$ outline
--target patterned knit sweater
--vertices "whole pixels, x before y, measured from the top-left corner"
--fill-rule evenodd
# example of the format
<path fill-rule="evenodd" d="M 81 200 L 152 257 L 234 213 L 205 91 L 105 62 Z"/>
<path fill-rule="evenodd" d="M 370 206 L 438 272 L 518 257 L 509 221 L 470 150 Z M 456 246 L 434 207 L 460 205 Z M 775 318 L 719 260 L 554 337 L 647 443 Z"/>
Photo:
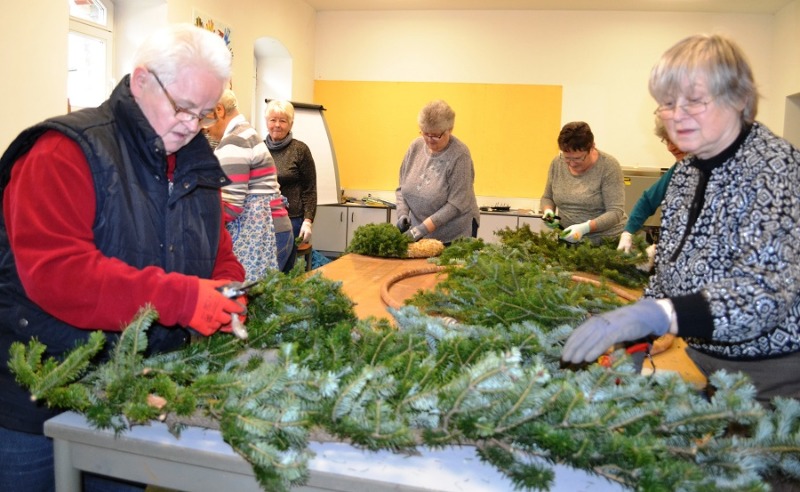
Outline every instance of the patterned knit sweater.
<path fill-rule="evenodd" d="M 645 293 L 646 297 L 671 298 L 676 310 L 679 335 L 684 337 L 689 345 L 702 352 L 725 359 L 750 360 L 779 356 L 800 351 L 800 191 L 800 151 L 758 123 L 744 130 L 736 142 L 718 156 L 708 161 L 693 159 L 677 167 L 669 184 L 662 209 L 662 228 L 657 250 L 656 271 Z"/>

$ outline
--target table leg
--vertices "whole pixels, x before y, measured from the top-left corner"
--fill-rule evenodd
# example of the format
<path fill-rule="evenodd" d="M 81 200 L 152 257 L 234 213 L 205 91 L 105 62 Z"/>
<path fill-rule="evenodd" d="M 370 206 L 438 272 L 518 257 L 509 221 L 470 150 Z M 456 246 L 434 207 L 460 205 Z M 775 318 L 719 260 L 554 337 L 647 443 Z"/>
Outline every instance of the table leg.
<path fill-rule="evenodd" d="M 70 442 L 58 439 L 54 439 L 54 462 L 55 472 L 56 492 L 81 492 L 81 471 L 72 465 Z"/>

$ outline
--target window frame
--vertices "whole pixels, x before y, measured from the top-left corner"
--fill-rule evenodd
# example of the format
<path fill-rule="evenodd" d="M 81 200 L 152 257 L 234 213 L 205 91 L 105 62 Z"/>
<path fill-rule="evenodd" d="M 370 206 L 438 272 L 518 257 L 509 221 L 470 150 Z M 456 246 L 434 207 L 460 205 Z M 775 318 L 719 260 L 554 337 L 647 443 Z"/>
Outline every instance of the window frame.
<path fill-rule="evenodd" d="M 92 0 L 101 5 L 106 9 L 106 25 L 100 24 L 87 19 L 70 15 L 69 18 L 69 29 L 67 42 L 69 43 L 71 34 L 76 34 L 101 41 L 105 44 L 105 62 L 104 93 L 101 100 L 105 100 L 110 94 L 115 84 L 112 75 L 113 52 L 114 54 L 113 43 L 114 39 L 113 32 L 113 22 L 114 16 L 113 3 L 107 0 Z M 73 105 L 70 100 L 70 110 L 82 109 L 85 106 Z M 69 77 L 68 76 L 67 98 L 70 99 Z M 71 69 L 68 65 L 67 70 Z M 70 2 L 74 0 L 66 0 Z"/>

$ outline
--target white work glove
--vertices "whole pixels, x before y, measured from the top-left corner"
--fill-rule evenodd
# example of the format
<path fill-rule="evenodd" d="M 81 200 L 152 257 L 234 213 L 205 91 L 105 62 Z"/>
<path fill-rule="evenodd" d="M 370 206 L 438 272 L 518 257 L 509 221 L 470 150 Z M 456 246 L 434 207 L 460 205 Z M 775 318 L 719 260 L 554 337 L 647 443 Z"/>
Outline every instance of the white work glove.
<path fill-rule="evenodd" d="M 308 220 L 304 220 L 299 232 L 298 237 L 302 239 L 301 243 L 310 243 L 312 236 L 312 222 Z"/>
<path fill-rule="evenodd" d="M 576 243 L 580 241 L 583 237 L 585 235 L 589 233 L 591 229 L 590 225 L 590 221 L 580 223 L 567 227 L 561 234 L 559 238 L 571 243 Z"/>
<path fill-rule="evenodd" d="M 543 213 L 542 219 L 547 227 L 552 229 L 556 229 L 560 228 L 560 221 L 555 215 L 554 211 L 551 209 L 546 209 Z"/>
<path fill-rule="evenodd" d="M 653 245 L 648 246 L 645 251 L 647 255 L 647 261 L 640 264 L 636 265 L 636 268 L 646 273 L 651 271 L 654 266 L 654 262 L 656 251 L 656 244 L 651 244 Z"/>
<path fill-rule="evenodd" d="M 620 237 L 619 243 L 618 244 L 617 249 L 626 253 L 630 253 L 632 246 L 632 239 L 633 235 L 627 231 L 623 231 Z"/>
<path fill-rule="evenodd" d="M 628 305 L 609 312 L 593 316 L 573 331 L 565 344 L 562 354 L 562 360 L 569 363 L 593 362 L 610 348 L 618 343 L 638 340 L 651 335 L 658 337 L 666 334 L 669 330 L 671 321 L 666 309 L 655 299 L 645 299 L 632 304 Z"/>

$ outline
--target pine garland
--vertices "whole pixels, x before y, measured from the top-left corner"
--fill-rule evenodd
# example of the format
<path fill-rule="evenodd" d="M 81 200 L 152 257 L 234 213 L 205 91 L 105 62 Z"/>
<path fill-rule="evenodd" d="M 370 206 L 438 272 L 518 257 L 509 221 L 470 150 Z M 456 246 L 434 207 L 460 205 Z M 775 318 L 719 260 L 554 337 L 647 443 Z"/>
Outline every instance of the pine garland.
<path fill-rule="evenodd" d="M 403 258 L 407 257 L 408 247 L 410 239 L 403 234 L 393 225 L 386 223 L 375 223 L 361 226 L 356 229 L 352 238 L 347 248 L 347 252 L 351 252 L 365 255 L 382 257 Z"/>
<path fill-rule="evenodd" d="M 767 490 L 763 478 L 774 473 L 800 478 L 800 404 L 795 400 L 775 399 L 775 409 L 765 409 L 754 400 L 754 389 L 745 376 L 719 372 L 710 379 L 718 391 L 709 399 L 671 372 L 642 377 L 622 350 L 614 354 L 612 367 L 561 368 L 559 358 L 563 341 L 588 313 L 611 309 L 619 303 L 610 291 L 600 286 L 574 284 L 569 277 L 576 248 L 555 248 L 544 256 L 531 238 L 515 245 L 489 246 L 477 241 L 452 245 L 438 261 L 449 266 L 448 281 L 395 312 L 397 328 L 384 319 L 358 320 L 339 284 L 318 276 L 304 277 L 298 268 L 288 276 L 273 272 L 250 293 L 247 341 L 222 334 L 203 339 L 179 351 L 144 358 L 146 331 L 156 314 L 147 308 L 124 330 L 109 362 L 90 369 L 87 364 L 106 339 L 99 333 L 58 363 L 45 357 L 40 342 L 13 345 L 10 365 L 20 383 L 51 406 L 81 411 L 94 426 L 121 431 L 153 419 L 164 420 L 177 435 L 189 423 L 219 428 L 225 441 L 252 464 L 256 478 L 265 490 L 286 490 L 308 479 L 309 440 L 322 433 L 367 449 L 412 450 L 418 446 L 474 445 L 481 459 L 495 466 L 522 490 L 546 490 L 554 479 L 549 464 L 564 463 L 638 490 Z M 590 250 L 587 255 L 611 256 Z"/>

